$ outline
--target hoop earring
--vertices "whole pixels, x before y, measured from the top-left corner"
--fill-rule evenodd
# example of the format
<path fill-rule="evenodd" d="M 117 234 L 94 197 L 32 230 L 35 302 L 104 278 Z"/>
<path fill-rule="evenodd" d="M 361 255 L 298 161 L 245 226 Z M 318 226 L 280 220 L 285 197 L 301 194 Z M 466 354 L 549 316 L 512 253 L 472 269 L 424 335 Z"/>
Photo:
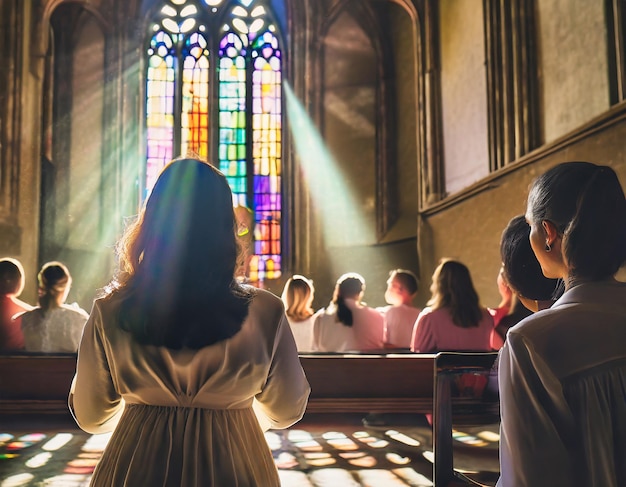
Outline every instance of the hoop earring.
<path fill-rule="evenodd" d="M 552 249 L 549 243 L 550 242 L 546 242 L 545 249 L 546 252 L 551 252 Z"/>

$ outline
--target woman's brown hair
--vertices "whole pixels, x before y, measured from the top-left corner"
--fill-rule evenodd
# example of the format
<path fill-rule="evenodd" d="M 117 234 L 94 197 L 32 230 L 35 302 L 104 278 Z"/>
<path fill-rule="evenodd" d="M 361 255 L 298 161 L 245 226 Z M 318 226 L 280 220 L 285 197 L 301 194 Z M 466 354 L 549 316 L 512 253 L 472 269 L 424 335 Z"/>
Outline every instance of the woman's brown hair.
<path fill-rule="evenodd" d="M 120 272 L 112 284 L 110 298 L 117 297 L 121 300 L 119 319 L 120 327 L 130 332 L 139 343 L 178 349 L 183 347 L 198 349 L 231 337 L 239 331 L 248 312 L 248 306 L 253 292 L 251 288 L 241 286 L 234 277 L 239 251 L 231 190 L 224 175 L 208 163 L 195 159 L 179 159 L 168 164 L 161 173 L 136 222 L 130 225 L 118 245 Z"/>
<path fill-rule="evenodd" d="M 447 308 L 451 314 L 453 322 L 460 327 L 466 328 L 478 326 L 482 316 L 482 310 L 479 303 L 479 299 L 474 287 L 469 270 L 465 265 L 458 261 L 450 259 L 443 259 L 433 274 L 433 282 L 431 288 L 432 296 L 427 305 L 434 309 Z"/>

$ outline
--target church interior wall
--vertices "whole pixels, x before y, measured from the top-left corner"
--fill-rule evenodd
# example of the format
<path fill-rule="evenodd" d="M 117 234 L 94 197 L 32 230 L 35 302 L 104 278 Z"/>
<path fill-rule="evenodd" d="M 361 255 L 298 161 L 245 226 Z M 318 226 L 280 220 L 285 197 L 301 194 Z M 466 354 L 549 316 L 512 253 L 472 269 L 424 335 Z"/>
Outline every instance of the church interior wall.
<path fill-rule="evenodd" d="M 484 33 L 483 11 L 481 2 L 460 2 L 452 0 L 439 1 L 442 111 L 443 145 L 443 154 L 445 162 L 445 186 L 448 193 L 456 192 L 487 176 L 489 171 L 488 154 L 487 113 Z"/>
<path fill-rule="evenodd" d="M 501 301 L 497 291 L 496 280 L 500 264 L 499 243 L 501 232 L 512 217 L 525 213 L 528 188 L 533 179 L 552 166 L 565 161 L 581 160 L 610 165 L 617 173 L 622 185 L 626 185 L 626 149 L 623 142 L 626 138 L 626 104 L 622 103 L 583 126 L 529 154 L 504 170 L 494 173 L 488 178 L 469 188 L 464 193 L 443 202 L 422 214 L 420 264 L 423 270 L 422 279 L 428 279 L 441 257 L 455 257 L 467 264 L 473 277 L 475 286 L 484 305 L 495 306 Z"/>
<path fill-rule="evenodd" d="M 608 52 L 606 27 L 608 20 L 603 2 L 593 2 L 562 0 L 543 0 L 537 3 L 538 45 L 538 67 L 541 78 L 541 104 L 543 108 L 543 140 L 548 143 L 585 123 L 609 108 L 609 76 L 608 55 L 602 55 Z"/>

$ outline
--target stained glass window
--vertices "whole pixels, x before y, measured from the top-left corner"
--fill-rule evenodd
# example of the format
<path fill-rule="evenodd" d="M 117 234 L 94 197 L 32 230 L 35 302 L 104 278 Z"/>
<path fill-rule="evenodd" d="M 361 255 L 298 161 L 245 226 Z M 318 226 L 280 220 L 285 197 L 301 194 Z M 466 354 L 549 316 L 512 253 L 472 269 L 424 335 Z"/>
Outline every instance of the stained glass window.
<path fill-rule="evenodd" d="M 247 276 L 253 281 L 276 278 L 281 274 L 282 240 L 281 150 L 282 112 L 281 81 L 282 55 L 271 11 L 259 0 L 164 0 L 152 23 L 147 52 L 146 97 L 146 157 L 145 196 L 149 194 L 162 167 L 178 155 L 196 154 L 216 164 L 226 176 L 233 192 L 233 205 L 251 209 L 253 217 L 253 251 Z"/>

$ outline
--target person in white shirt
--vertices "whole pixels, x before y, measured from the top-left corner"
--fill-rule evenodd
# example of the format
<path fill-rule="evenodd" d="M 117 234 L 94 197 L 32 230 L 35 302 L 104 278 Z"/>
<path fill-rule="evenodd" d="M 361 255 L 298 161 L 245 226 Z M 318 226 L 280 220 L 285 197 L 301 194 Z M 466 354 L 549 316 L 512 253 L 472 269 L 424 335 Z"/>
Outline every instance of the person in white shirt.
<path fill-rule="evenodd" d="M 389 306 L 376 309 L 383 314 L 385 321 L 383 339 L 385 348 L 397 348 L 410 349 L 412 334 L 414 325 L 421 310 L 413 305 L 413 301 L 418 290 L 418 279 L 414 273 L 405 269 L 396 269 L 391 271 L 387 283 L 387 289 L 385 293 L 385 299 Z"/>
<path fill-rule="evenodd" d="M 71 287 L 72 278 L 66 266 L 58 261 L 45 263 L 38 275 L 38 300 L 39 306 L 21 315 L 21 324 L 26 351 L 51 352 L 77 352 L 85 322 L 89 317 L 88 313 L 76 304 L 69 305 L 65 303 Z"/>
<path fill-rule="evenodd" d="M 617 175 L 610 167 L 584 162 L 570 162 L 557 165 L 537 178 L 532 184 L 527 202 L 526 221 L 530 227 L 530 244 L 545 277 L 563 279 L 566 292 L 549 308 L 535 313 L 509 329 L 499 358 L 499 375 L 501 426 L 499 487 L 587 486 L 600 487 L 620 487 L 626 485 L 626 322 L 626 284 L 615 279 L 615 274 L 626 261 L 626 200 Z"/>
<path fill-rule="evenodd" d="M 384 320 L 381 314 L 361 301 L 365 290 L 365 279 L 357 273 L 346 273 L 339 278 L 336 284 L 333 298 L 329 306 L 315 318 L 313 346 L 315 351 L 379 351 L 383 349 L 383 336 Z"/>
<path fill-rule="evenodd" d="M 312 350 L 313 340 L 313 327 L 315 315 L 312 305 L 314 297 L 314 289 L 313 282 L 304 276 L 300 275 L 295 275 L 288 279 L 284 287 L 281 298 L 285 306 L 287 318 L 299 352 L 308 352 Z"/>

